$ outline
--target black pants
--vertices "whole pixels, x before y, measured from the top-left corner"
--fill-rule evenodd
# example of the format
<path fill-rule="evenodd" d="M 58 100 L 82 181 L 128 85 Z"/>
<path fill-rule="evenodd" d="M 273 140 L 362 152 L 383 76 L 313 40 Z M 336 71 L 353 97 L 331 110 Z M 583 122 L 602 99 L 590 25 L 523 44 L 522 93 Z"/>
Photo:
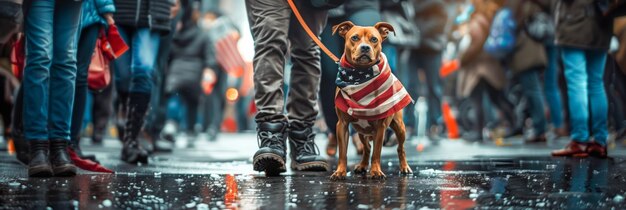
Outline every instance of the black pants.
<path fill-rule="evenodd" d="M 173 96 L 175 95 L 179 96 L 181 100 L 186 107 L 187 112 L 185 117 L 186 119 L 186 131 L 189 133 L 195 133 L 195 126 L 197 121 L 198 115 L 198 108 L 200 97 L 202 93 L 199 80 L 198 82 L 185 83 L 184 85 L 180 85 L 176 87 L 170 91 L 168 91 L 164 100 L 167 101 Z"/>
<path fill-rule="evenodd" d="M 98 37 L 100 26 L 99 24 L 95 24 L 83 29 L 80 33 L 77 52 L 77 68 L 75 88 L 74 103 L 72 113 L 70 132 L 70 139 L 73 144 L 78 144 L 81 137 L 81 134 L 86 105 L 86 101 L 88 90 L 88 72 L 95 46 Z"/>
<path fill-rule="evenodd" d="M 93 96 L 92 117 L 93 128 L 92 139 L 102 139 L 106 134 L 107 130 L 107 126 L 110 118 L 113 112 L 113 95 L 114 89 L 113 83 L 103 90 L 99 92 L 93 92 Z"/>
<path fill-rule="evenodd" d="M 224 115 L 224 111 L 226 103 L 225 93 L 228 87 L 227 80 L 227 75 L 225 71 L 216 68 L 216 74 L 217 80 L 213 90 L 211 94 L 207 96 L 203 96 L 203 118 L 202 127 L 203 131 L 207 131 L 209 129 L 213 131 L 220 131 L 221 125 Z"/>
<path fill-rule="evenodd" d="M 511 126 L 515 127 L 517 122 L 513 103 L 509 101 L 505 94 L 502 90 L 498 90 L 491 86 L 486 80 L 482 79 L 480 80 L 472 92 L 470 97 L 472 102 L 475 107 L 477 119 L 477 123 L 475 125 L 474 130 L 478 132 L 482 132 L 482 130 L 486 125 L 485 118 L 485 114 L 483 102 L 483 98 L 486 93 L 490 100 L 499 110 L 500 110 L 506 119 L 511 125 Z"/>

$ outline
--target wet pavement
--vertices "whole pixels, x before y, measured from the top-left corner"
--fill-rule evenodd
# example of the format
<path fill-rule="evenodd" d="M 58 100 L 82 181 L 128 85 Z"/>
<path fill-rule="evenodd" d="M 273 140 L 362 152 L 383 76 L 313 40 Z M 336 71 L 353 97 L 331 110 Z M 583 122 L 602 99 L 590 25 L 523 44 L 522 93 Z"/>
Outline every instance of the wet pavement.
<path fill-rule="evenodd" d="M 0 152 L 0 209 L 97 209 L 101 208 L 124 209 L 404 209 L 465 209 L 469 208 L 490 209 L 507 208 L 523 209 L 527 208 L 560 209 L 626 209 L 626 148 L 618 146 L 610 151 L 611 159 L 552 158 L 547 155 L 551 148 L 558 148 L 567 142 L 558 140 L 547 145 L 524 145 L 518 142 L 512 142 L 506 146 L 497 146 L 491 143 L 477 144 L 447 140 L 434 144 L 424 140 L 407 143 L 409 163 L 415 174 L 404 176 L 399 175 L 395 148 L 385 148 L 383 154 L 383 170 L 388 178 L 382 181 L 351 174 L 344 181 L 332 181 L 328 178 L 331 173 L 309 173 L 289 171 L 282 176 L 268 178 L 251 170 L 250 156 L 255 151 L 256 143 L 253 134 L 222 135 L 218 142 L 198 141 L 194 149 L 180 148 L 171 154 L 163 154 L 153 157 L 149 165 L 133 166 L 119 162 L 119 142 L 109 141 L 104 147 L 85 145 L 84 149 L 89 153 L 96 154 L 103 164 L 116 170 L 117 174 L 99 174 L 82 171 L 74 178 L 27 178 L 25 167 L 16 162 L 13 157 L 5 152 Z M 359 160 L 351 147 L 349 161 L 351 166 Z M 320 138 L 319 142 L 322 148 L 325 140 Z"/>

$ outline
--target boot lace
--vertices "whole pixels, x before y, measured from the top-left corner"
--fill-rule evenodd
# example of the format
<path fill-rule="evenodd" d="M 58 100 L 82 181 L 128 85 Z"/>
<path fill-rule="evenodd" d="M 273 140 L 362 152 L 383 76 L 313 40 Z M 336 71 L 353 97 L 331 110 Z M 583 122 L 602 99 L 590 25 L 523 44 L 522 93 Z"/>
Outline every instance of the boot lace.
<path fill-rule="evenodd" d="M 283 150 L 285 150 L 284 144 L 282 142 L 284 138 L 283 137 L 283 133 L 274 133 L 270 131 L 260 131 L 257 136 L 257 140 L 261 147 L 268 147 Z"/>
<path fill-rule="evenodd" d="M 306 155 L 304 156 L 311 155 L 319 155 L 320 153 L 319 149 L 315 143 L 314 140 L 315 135 L 314 133 L 310 133 L 305 140 L 292 140 L 294 139 L 290 140 L 293 141 L 295 146 L 296 146 L 296 151 L 298 151 L 299 155 Z"/>

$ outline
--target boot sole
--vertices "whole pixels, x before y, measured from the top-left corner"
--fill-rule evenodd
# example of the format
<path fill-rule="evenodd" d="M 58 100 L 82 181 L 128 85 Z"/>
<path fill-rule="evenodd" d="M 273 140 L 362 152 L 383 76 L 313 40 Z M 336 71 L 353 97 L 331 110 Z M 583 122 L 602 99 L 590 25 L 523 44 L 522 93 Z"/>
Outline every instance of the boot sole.
<path fill-rule="evenodd" d="M 77 169 L 75 165 L 71 164 L 64 164 L 66 165 L 57 166 L 53 168 L 54 176 L 61 177 L 66 177 L 75 176 L 77 173 Z"/>
<path fill-rule="evenodd" d="M 286 172 L 285 163 L 285 162 L 281 156 L 274 154 L 261 154 L 254 157 L 253 164 L 253 169 L 256 171 L 264 171 L 266 176 L 279 176 L 281 172 Z"/>
<path fill-rule="evenodd" d="M 291 167 L 293 170 L 302 171 L 328 171 L 331 169 L 330 168 L 329 164 L 323 161 L 318 161 L 303 163 L 296 163 L 292 158 Z"/>
<path fill-rule="evenodd" d="M 41 165 L 43 166 L 37 166 L 29 167 L 28 170 L 29 177 L 52 177 L 53 175 L 53 171 L 50 166 L 46 165 Z"/>

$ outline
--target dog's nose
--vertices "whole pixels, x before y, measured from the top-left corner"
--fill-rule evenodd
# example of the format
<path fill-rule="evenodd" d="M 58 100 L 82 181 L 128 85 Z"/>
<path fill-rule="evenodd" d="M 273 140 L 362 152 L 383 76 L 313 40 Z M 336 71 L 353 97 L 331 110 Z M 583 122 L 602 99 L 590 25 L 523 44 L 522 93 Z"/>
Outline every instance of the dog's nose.
<path fill-rule="evenodd" d="M 367 45 L 364 45 L 360 46 L 361 53 L 362 52 L 370 52 L 371 48 L 371 47 Z"/>

